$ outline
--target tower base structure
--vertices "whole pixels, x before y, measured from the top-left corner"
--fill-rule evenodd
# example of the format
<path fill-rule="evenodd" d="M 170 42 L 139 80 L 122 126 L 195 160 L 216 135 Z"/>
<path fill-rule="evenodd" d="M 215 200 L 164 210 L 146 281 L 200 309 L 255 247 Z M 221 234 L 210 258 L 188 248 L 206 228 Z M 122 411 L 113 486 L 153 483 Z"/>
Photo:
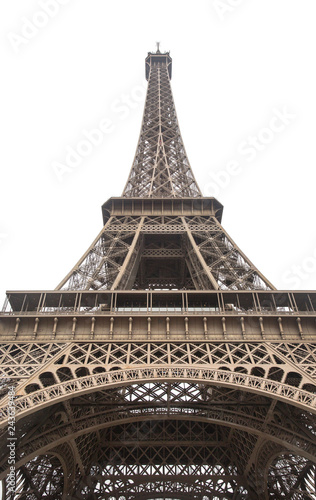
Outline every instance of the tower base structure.
<path fill-rule="evenodd" d="M 8 486 L 8 444 L 10 437 L 10 387 L 14 387 L 16 493 L 11 497 L 9 486 L 6 498 L 97 499 L 120 500 L 163 498 L 209 500 L 215 498 L 228 499 L 315 498 L 315 474 L 316 350 L 314 341 L 316 334 L 316 292 L 270 291 L 59 291 L 10 292 L 0 317 L 2 394 L 1 407 L 1 477 Z"/>

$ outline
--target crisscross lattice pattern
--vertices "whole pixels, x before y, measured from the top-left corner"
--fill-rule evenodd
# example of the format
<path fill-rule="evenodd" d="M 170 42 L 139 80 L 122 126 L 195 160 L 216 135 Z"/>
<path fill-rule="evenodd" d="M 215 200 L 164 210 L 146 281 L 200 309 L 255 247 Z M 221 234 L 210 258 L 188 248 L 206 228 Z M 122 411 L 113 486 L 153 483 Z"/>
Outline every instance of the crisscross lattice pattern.
<path fill-rule="evenodd" d="M 140 136 L 134 161 L 122 198 L 111 198 L 103 207 L 105 226 L 87 251 L 58 287 L 68 292 L 8 293 L 12 310 L 4 309 L 0 317 L 0 377 L 0 470 L 5 500 L 154 500 L 307 500 L 316 500 L 316 424 L 316 393 L 315 302 L 308 292 L 302 297 L 287 292 L 283 298 L 266 291 L 274 288 L 231 239 L 220 224 L 222 207 L 214 198 L 203 198 L 189 165 L 179 128 L 170 84 L 171 57 L 158 51 L 146 59 L 149 84 Z M 10 406 L 8 387 L 15 389 L 16 487 L 13 494 L 7 479 Z"/>
<path fill-rule="evenodd" d="M 179 127 L 171 89 L 167 64 L 163 63 L 153 63 L 151 67 L 146 101 L 141 131 L 134 161 L 128 180 L 123 193 L 124 197 L 152 197 L 156 198 L 167 197 L 201 197 L 201 193 L 193 174 L 186 154 Z"/>
<path fill-rule="evenodd" d="M 237 290 L 274 289 L 272 285 L 243 253 L 229 236 L 215 217 L 205 216 L 132 216 L 111 216 L 98 237 L 73 269 L 60 284 L 58 288 L 74 290 L 139 289 L 185 289 L 206 290 L 210 289 Z"/>

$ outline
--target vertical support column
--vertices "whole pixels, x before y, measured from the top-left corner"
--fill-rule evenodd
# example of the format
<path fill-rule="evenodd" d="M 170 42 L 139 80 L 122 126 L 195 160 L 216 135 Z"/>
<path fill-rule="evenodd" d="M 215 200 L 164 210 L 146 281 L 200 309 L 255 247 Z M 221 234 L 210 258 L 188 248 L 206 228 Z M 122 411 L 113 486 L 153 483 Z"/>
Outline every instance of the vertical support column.
<path fill-rule="evenodd" d="M 72 340 L 74 339 L 76 331 L 77 319 L 76 317 L 73 318 L 72 331 Z"/>
<path fill-rule="evenodd" d="M 283 328 L 282 319 L 280 316 L 278 319 L 278 323 L 280 332 L 281 338 L 284 339 L 284 332 Z"/>
<path fill-rule="evenodd" d="M 201 273 L 199 273 L 204 275 L 204 284 L 206 289 L 213 289 L 218 290 L 219 288 L 218 284 L 216 280 L 212 274 L 203 257 L 200 251 L 198 246 L 195 241 L 190 229 L 185 219 L 185 217 L 181 217 L 182 222 L 184 226 L 189 240 L 192 248 L 199 264 L 200 269 Z"/>
<path fill-rule="evenodd" d="M 8 312 L 7 311 L 7 309 L 9 301 L 10 295 L 7 295 L 5 298 L 4 304 L 2 309 L 2 313 Z"/>
<path fill-rule="evenodd" d="M 188 317 L 185 317 L 184 321 L 185 327 L 185 338 L 188 339 L 189 339 L 189 321 Z"/>
<path fill-rule="evenodd" d="M 259 319 L 260 328 L 262 336 L 262 337 L 265 341 L 265 333 L 263 319 L 261 316 Z"/>
<path fill-rule="evenodd" d="M 91 329 L 90 334 L 91 340 L 94 336 L 95 326 L 95 318 L 94 316 L 91 320 Z"/>
<path fill-rule="evenodd" d="M 240 320 L 241 326 L 241 330 L 243 339 L 245 339 L 246 338 L 245 323 L 244 317 L 241 317 Z"/>
<path fill-rule="evenodd" d="M 140 233 L 145 219 L 143 216 L 140 220 L 137 230 L 135 233 L 132 243 L 130 247 L 118 274 L 110 290 L 115 290 L 119 288 L 127 289 L 132 286 L 133 277 L 136 270 L 136 266 L 139 261 L 140 257 L 140 251 L 132 261 L 132 257 L 135 253 L 136 245 L 139 241 Z M 123 278 L 125 274 L 129 274 L 126 280 L 124 278 L 124 286 L 122 287 L 120 286 Z"/>
<path fill-rule="evenodd" d="M 56 336 L 57 329 L 58 323 L 58 319 L 56 316 L 54 319 L 53 327 L 52 336 L 52 340 L 54 340 Z"/>
<path fill-rule="evenodd" d="M 227 339 L 226 321 L 226 318 L 224 317 L 222 317 L 222 326 L 224 339 Z"/>
<path fill-rule="evenodd" d="M 170 319 L 168 316 L 166 319 L 166 332 L 167 340 L 169 340 L 170 336 Z"/>
<path fill-rule="evenodd" d="M 207 319 L 205 316 L 203 319 L 204 332 L 204 336 L 207 341 L 208 339 L 208 326 Z"/>
<path fill-rule="evenodd" d="M 112 316 L 110 319 L 110 330 L 109 332 L 110 336 L 110 340 L 112 340 L 113 336 L 114 319 Z"/>
<path fill-rule="evenodd" d="M 14 335 L 13 339 L 15 340 L 18 334 L 19 329 L 21 320 L 19 319 L 21 318 L 17 318 L 16 321 L 15 326 Z"/>
<path fill-rule="evenodd" d="M 33 336 L 32 339 L 35 340 L 37 335 L 38 328 L 39 322 L 39 318 L 35 318 L 35 323 L 33 332 Z"/>
<path fill-rule="evenodd" d="M 299 316 L 296 321 L 297 321 L 298 328 L 300 336 L 301 336 L 302 340 L 304 340 L 304 336 L 302 327 L 301 323 L 301 319 Z"/>
<path fill-rule="evenodd" d="M 132 331 L 133 319 L 131 316 L 129 319 L 129 323 L 128 338 L 131 339 L 132 339 Z"/>

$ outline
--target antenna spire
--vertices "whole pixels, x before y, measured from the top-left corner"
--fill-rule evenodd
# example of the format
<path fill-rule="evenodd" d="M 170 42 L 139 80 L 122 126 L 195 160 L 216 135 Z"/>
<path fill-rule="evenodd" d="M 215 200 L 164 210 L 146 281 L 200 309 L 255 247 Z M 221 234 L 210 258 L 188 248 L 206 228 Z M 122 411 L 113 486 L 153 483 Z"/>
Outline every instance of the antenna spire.
<path fill-rule="evenodd" d="M 156 42 L 157 48 L 157 53 L 160 53 L 160 42 Z"/>

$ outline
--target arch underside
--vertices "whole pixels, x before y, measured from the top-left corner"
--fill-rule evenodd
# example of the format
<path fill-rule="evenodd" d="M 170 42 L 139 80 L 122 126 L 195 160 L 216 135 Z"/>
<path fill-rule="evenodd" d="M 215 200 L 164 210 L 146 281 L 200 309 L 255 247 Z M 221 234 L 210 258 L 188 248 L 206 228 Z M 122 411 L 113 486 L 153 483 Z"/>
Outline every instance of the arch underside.
<path fill-rule="evenodd" d="M 144 499 L 187 499 L 298 498 L 315 498 L 315 422 L 312 413 L 293 405 L 246 389 L 193 381 L 149 380 L 122 385 L 96 388 L 92 393 L 79 392 L 65 400 L 54 402 L 17 422 L 17 466 L 20 492 L 16 499 L 58 498 L 123 500 Z M 2 455 L 2 471 L 6 470 L 6 456 Z"/>

